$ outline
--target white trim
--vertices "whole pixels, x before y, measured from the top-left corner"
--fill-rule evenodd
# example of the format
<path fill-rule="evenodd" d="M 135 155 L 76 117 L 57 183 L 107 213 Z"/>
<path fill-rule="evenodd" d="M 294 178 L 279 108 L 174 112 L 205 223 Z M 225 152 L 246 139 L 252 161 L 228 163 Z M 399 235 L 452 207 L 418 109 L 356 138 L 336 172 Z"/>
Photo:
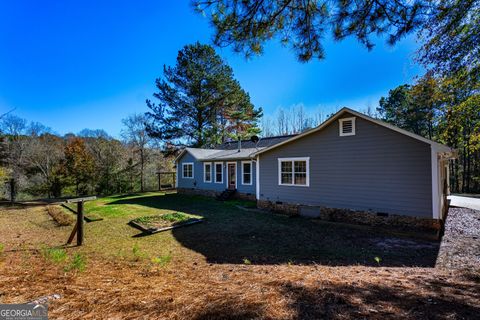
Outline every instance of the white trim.
<path fill-rule="evenodd" d="M 260 198 L 260 156 L 257 156 L 256 165 L 256 199 L 259 200 Z"/>
<path fill-rule="evenodd" d="M 252 161 L 241 161 L 241 171 L 242 181 L 242 185 L 252 185 L 253 183 L 253 166 Z M 250 165 L 250 183 L 245 183 L 244 180 L 244 165 L 245 163 L 249 163 Z"/>
<path fill-rule="evenodd" d="M 309 173 L 310 169 L 309 165 L 310 157 L 292 157 L 288 158 L 278 158 L 278 185 L 281 186 L 285 186 L 304 187 L 309 187 L 310 175 Z M 306 183 L 305 185 L 295 184 L 294 183 L 295 174 L 294 161 L 306 161 Z M 281 162 L 290 162 L 288 161 L 292 162 L 292 183 L 290 184 L 285 184 L 281 182 Z"/>
<path fill-rule="evenodd" d="M 174 178 L 175 178 L 175 188 L 178 189 L 178 182 L 180 175 L 179 173 L 180 167 L 181 166 L 177 165 L 175 166 L 176 174 Z"/>
<path fill-rule="evenodd" d="M 214 183 L 221 184 L 223 184 L 223 178 L 224 174 L 223 169 L 223 162 L 214 162 L 214 170 L 215 174 L 214 179 Z M 222 179 L 220 182 L 217 182 L 217 164 L 220 164 L 222 169 L 221 171 L 221 175 Z"/>
<path fill-rule="evenodd" d="M 392 125 L 377 119 L 372 118 L 368 116 L 353 110 L 349 108 L 344 107 L 339 111 L 327 120 L 317 127 L 306 131 L 304 133 L 294 136 L 291 138 L 269 147 L 262 149 L 250 155 L 255 156 L 288 143 L 292 142 L 305 136 L 311 134 L 320 130 L 326 127 L 336 119 L 340 116 L 345 113 L 349 113 L 355 116 L 395 131 L 410 137 L 428 144 L 435 147 L 439 152 L 452 152 L 452 149 L 446 146 L 418 135 Z"/>
<path fill-rule="evenodd" d="M 174 160 L 174 162 L 178 162 L 179 159 L 187 152 L 186 149 L 183 149 Z"/>
<path fill-rule="evenodd" d="M 212 162 L 204 162 L 203 165 L 203 182 L 206 183 L 211 183 L 212 181 Z M 206 172 L 207 174 L 206 168 L 205 170 L 206 165 L 210 165 L 210 171 L 209 169 L 210 175 L 210 181 L 207 181 L 206 178 Z"/>
<path fill-rule="evenodd" d="M 347 118 L 343 118 L 339 119 L 339 135 L 342 136 L 351 136 L 355 135 L 355 121 L 356 117 L 349 117 Z M 343 123 L 347 121 L 352 121 L 352 132 L 346 133 L 343 132 Z"/>
<path fill-rule="evenodd" d="M 194 163 L 192 162 L 183 162 L 182 165 L 182 178 L 187 179 L 194 179 Z M 192 177 L 185 177 L 185 172 L 184 167 L 187 165 L 191 165 L 192 167 Z"/>
<path fill-rule="evenodd" d="M 432 145 L 431 150 L 431 160 L 432 194 L 432 215 L 433 219 L 440 219 L 441 214 L 440 213 L 440 209 L 439 188 L 438 177 L 439 173 L 438 164 L 438 159 L 436 150 L 435 150 Z"/>
<path fill-rule="evenodd" d="M 228 168 L 229 164 L 234 164 L 235 166 L 235 189 L 237 189 L 238 180 L 237 173 L 237 162 L 235 161 L 229 161 L 231 162 L 226 162 L 226 176 L 227 176 L 225 180 L 226 180 L 226 187 L 229 188 L 229 173 Z"/>

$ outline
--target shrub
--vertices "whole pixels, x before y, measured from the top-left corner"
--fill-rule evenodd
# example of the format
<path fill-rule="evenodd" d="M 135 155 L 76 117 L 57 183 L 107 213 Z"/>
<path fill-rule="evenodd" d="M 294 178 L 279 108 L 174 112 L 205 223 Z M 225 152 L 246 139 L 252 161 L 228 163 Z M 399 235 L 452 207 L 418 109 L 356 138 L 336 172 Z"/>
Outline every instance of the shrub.
<path fill-rule="evenodd" d="M 251 265 L 251 261 L 249 259 L 245 258 L 244 257 L 243 262 L 245 265 Z"/>
<path fill-rule="evenodd" d="M 0 255 L 2 255 L 5 249 L 5 245 L 1 243 L 0 244 Z"/>

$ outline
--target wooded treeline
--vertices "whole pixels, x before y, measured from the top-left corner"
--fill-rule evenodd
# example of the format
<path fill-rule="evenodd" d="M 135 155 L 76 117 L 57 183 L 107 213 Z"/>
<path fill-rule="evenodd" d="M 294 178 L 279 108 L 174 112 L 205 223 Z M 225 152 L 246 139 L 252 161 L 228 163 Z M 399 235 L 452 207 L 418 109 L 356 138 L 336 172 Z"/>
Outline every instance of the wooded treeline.
<path fill-rule="evenodd" d="M 431 72 L 427 72 L 424 76 L 417 79 L 415 83 L 402 85 L 389 91 L 388 96 L 380 98 L 378 110 L 380 118 L 397 126 L 447 145 L 458 151 L 458 158 L 450 163 L 451 192 L 474 193 L 480 193 L 480 98 L 479 83 L 475 81 L 467 81 L 463 78 L 461 73 L 453 77 L 444 77 L 436 76 Z"/>
<path fill-rule="evenodd" d="M 0 197 L 10 198 L 10 180 L 14 179 L 18 199 L 69 196 L 92 194 L 109 194 L 153 190 L 158 189 L 157 171 L 172 171 L 172 161 L 164 156 L 157 143 L 146 134 L 144 114 L 134 114 L 123 120 L 122 139 L 115 139 L 102 130 L 83 130 L 77 134 L 58 135 L 48 128 L 38 123 L 30 123 L 10 113 L 0 119 L 0 179 L 2 183 L 0 187 Z M 174 181 L 164 181 L 170 183 Z"/>

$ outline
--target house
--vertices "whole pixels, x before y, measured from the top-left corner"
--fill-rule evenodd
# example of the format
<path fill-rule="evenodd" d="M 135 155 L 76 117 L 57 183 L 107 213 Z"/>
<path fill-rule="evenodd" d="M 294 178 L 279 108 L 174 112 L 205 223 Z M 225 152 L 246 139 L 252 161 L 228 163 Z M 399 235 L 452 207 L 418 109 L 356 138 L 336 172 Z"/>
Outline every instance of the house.
<path fill-rule="evenodd" d="M 454 151 L 446 146 L 347 108 L 343 108 L 318 127 L 297 135 L 267 138 L 262 139 L 257 143 L 244 141 L 224 144 L 214 149 L 185 148 L 176 159 L 178 192 L 211 195 L 217 195 L 227 189 L 236 190 L 237 196 L 256 200 L 258 207 L 295 214 L 366 223 L 411 223 L 425 227 L 438 228 L 445 216 L 448 187 L 448 162 L 454 155 Z"/>

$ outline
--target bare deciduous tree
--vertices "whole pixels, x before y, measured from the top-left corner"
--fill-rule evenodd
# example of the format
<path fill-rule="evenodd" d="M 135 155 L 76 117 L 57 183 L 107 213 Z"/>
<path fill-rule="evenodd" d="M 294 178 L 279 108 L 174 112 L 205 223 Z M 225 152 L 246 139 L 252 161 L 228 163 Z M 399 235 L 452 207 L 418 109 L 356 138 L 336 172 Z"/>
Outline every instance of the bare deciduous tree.
<path fill-rule="evenodd" d="M 122 131 L 122 136 L 126 143 L 133 149 L 134 155 L 138 155 L 138 162 L 140 169 L 140 189 L 142 193 L 145 189 L 144 182 L 145 165 L 148 157 L 148 153 L 147 146 L 150 144 L 151 140 L 147 132 L 147 120 L 145 114 L 133 114 L 128 117 L 122 120 L 122 122 L 125 128 Z"/>

